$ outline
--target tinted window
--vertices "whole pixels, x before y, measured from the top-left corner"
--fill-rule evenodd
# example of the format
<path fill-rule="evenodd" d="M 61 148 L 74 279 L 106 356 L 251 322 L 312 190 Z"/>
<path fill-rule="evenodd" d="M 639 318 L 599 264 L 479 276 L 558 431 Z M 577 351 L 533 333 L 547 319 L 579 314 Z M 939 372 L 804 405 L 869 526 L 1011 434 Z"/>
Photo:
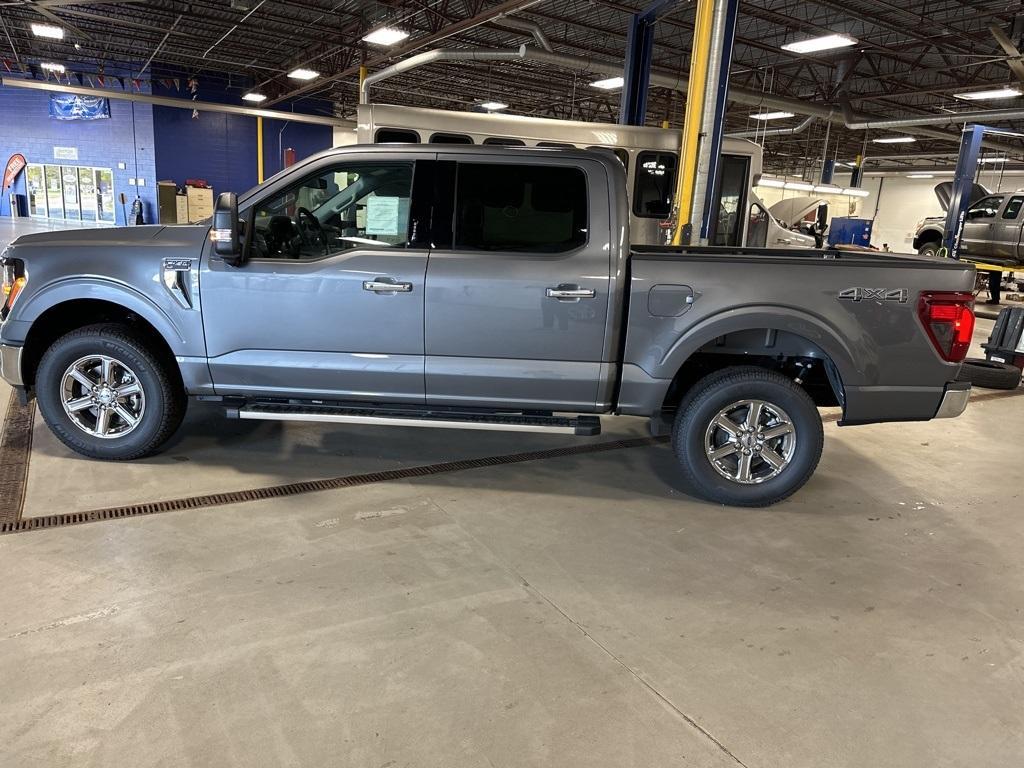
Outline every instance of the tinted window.
<path fill-rule="evenodd" d="M 380 247 L 385 248 L 404 247 L 407 243 L 413 169 L 412 163 L 359 164 L 332 166 L 309 176 L 284 190 L 265 198 L 254 206 L 251 221 L 255 234 L 252 240 L 250 255 L 255 258 L 314 259 L 352 248 Z"/>
<path fill-rule="evenodd" d="M 489 137 L 484 139 L 483 144 L 488 145 L 511 146 L 526 146 L 524 141 L 517 139 L 501 137 Z"/>
<path fill-rule="evenodd" d="M 1015 196 L 1010 199 L 1005 208 L 1002 215 L 1002 219 L 1015 219 L 1018 215 L 1024 202 L 1024 197 L 1020 196 Z"/>
<path fill-rule="evenodd" d="M 768 214 L 762 207 L 754 203 L 749 210 L 749 216 L 747 238 L 747 247 L 765 247 L 766 243 L 769 223 Z"/>
<path fill-rule="evenodd" d="M 741 212 L 745 204 L 748 185 L 748 175 L 749 159 L 743 156 L 725 155 L 721 161 L 717 200 L 712 210 L 713 231 L 711 241 L 712 245 L 721 245 L 736 246 L 740 245 L 741 225 Z"/>
<path fill-rule="evenodd" d="M 419 135 L 415 131 L 385 128 L 377 129 L 375 136 L 375 143 L 420 143 Z"/>
<path fill-rule="evenodd" d="M 969 209 L 967 213 L 967 218 L 973 219 L 990 218 L 994 218 L 1004 198 L 1000 195 L 986 197 L 973 204 Z"/>
<path fill-rule="evenodd" d="M 551 142 L 538 142 L 537 145 L 539 147 L 556 148 L 575 148 L 575 145 L 567 143 Z"/>
<path fill-rule="evenodd" d="M 587 189 L 585 173 L 576 167 L 460 163 L 457 170 L 455 248 L 495 251 L 564 252 L 582 245 L 587 241 Z"/>
<path fill-rule="evenodd" d="M 665 218 L 670 214 L 672 198 L 674 193 L 677 157 L 674 153 L 664 152 L 641 152 L 638 157 L 634 180 L 633 211 L 636 216 L 651 218 Z"/>
<path fill-rule="evenodd" d="M 430 138 L 430 143 L 441 144 L 457 144 L 470 145 L 474 143 L 470 136 L 462 134 L 440 133 L 434 133 Z"/>

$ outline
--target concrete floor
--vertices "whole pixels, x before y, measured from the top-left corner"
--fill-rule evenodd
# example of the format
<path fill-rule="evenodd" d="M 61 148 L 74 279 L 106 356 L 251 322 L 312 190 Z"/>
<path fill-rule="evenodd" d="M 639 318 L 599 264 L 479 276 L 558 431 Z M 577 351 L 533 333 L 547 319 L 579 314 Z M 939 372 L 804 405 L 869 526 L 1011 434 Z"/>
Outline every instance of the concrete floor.
<path fill-rule="evenodd" d="M 1024 591 L 1022 471 L 1013 451 L 1024 428 L 1024 397 L 975 402 L 957 421 L 826 429 L 826 452 L 816 476 L 797 497 L 767 510 L 732 510 L 694 501 L 679 485 L 667 447 L 639 448 L 488 468 L 287 498 L 0 537 L 0 766 L 439 766 L 748 766 L 752 768 L 1011 766 L 1024 755 Z M 165 455 L 129 466 L 89 462 L 72 456 L 37 422 L 25 514 L 34 515 L 568 444 L 582 440 L 469 432 L 226 423 L 197 408 Z M 639 419 L 608 419 L 603 439 L 643 433 Z"/>

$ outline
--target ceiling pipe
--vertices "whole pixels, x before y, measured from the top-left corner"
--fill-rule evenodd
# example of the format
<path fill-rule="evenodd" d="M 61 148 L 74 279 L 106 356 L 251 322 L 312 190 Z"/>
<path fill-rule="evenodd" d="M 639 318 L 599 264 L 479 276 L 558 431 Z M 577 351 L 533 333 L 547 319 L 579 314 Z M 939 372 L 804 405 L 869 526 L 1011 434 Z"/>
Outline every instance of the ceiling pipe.
<path fill-rule="evenodd" d="M 494 49 L 436 49 L 410 57 L 368 76 L 360 89 L 360 104 L 369 103 L 369 86 L 406 71 L 438 61 L 482 61 L 513 60 L 530 61 L 559 67 L 615 76 L 623 76 L 623 64 L 597 58 L 539 50 L 524 44 L 516 50 L 510 51 Z M 730 85 L 729 100 L 758 107 L 768 107 L 828 121 L 853 130 L 864 130 L 868 127 L 874 127 L 876 122 L 852 112 L 848 107 L 845 115 L 828 106 Z M 651 71 L 650 85 L 686 93 L 688 78 Z M 959 143 L 961 135 L 922 126 L 908 126 L 908 133 L 951 142 Z M 1020 149 L 994 142 L 985 142 L 988 146 L 1019 154 Z M 960 118 L 948 120 L 943 116 L 937 119 L 936 124 L 953 124 Z"/>
<path fill-rule="evenodd" d="M 979 123 L 983 124 L 1008 120 L 1024 120 L 1024 109 L 987 110 L 895 119 L 858 119 L 845 101 L 842 105 L 846 127 L 852 130 L 887 129 L 896 130 L 936 125 L 962 125 L 968 123 Z"/>
<path fill-rule="evenodd" d="M 18 78 L 2 77 L 0 81 L 1 86 L 34 90 L 102 97 L 193 110 L 224 113 L 237 115 L 349 128 L 356 127 L 353 121 L 330 117 L 213 103 L 180 98 L 157 96 L 149 94 L 124 92 L 112 89 L 85 87 L 58 84 Z"/>
<path fill-rule="evenodd" d="M 799 134 L 803 132 L 819 118 L 813 116 L 809 116 L 797 126 L 763 129 L 748 130 L 724 134 L 730 138 L 756 138 Z"/>
<path fill-rule="evenodd" d="M 530 33 L 541 48 L 549 52 L 553 51 L 552 45 L 540 25 L 533 21 L 510 16 L 503 16 L 491 24 L 494 26 L 507 27 L 516 29 Z"/>

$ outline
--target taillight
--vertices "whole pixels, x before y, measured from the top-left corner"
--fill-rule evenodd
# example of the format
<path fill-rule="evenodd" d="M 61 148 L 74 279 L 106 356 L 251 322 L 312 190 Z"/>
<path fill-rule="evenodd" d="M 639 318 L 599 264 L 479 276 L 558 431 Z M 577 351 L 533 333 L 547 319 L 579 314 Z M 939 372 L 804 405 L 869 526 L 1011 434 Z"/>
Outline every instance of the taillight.
<path fill-rule="evenodd" d="M 972 341 L 975 319 L 973 311 L 974 296 L 969 292 L 943 292 L 923 291 L 918 302 L 918 315 L 935 349 L 944 360 L 956 363 L 961 362 L 966 356 Z"/>

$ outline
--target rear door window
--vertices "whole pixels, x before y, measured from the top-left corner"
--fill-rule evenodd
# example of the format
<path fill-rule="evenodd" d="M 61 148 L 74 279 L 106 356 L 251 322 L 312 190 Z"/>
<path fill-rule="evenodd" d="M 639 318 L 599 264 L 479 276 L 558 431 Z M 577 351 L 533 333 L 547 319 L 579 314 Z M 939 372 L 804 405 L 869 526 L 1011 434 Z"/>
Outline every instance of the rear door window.
<path fill-rule="evenodd" d="M 634 214 L 639 217 L 664 219 L 670 214 L 674 192 L 677 161 L 677 156 L 670 152 L 656 152 L 648 151 L 639 153 L 635 174 L 632 206 Z"/>
<path fill-rule="evenodd" d="M 1024 203 L 1024 196 L 1014 195 L 1008 202 L 1002 214 L 1002 219 L 1015 219 L 1017 218 Z"/>
<path fill-rule="evenodd" d="M 557 253 L 572 250 L 585 244 L 588 236 L 588 201 L 586 175 L 581 169 L 569 166 L 474 163 L 458 163 L 456 186 L 455 248 L 460 250 L 513 251 L 540 253 Z"/>

